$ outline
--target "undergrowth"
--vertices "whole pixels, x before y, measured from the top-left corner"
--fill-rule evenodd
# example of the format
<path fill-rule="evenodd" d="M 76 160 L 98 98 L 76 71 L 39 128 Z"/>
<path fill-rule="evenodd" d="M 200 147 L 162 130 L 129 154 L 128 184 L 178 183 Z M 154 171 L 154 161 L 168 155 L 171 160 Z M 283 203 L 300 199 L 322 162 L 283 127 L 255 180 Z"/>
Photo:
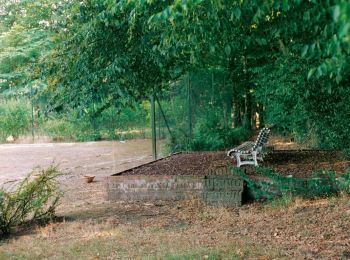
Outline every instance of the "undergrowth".
<path fill-rule="evenodd" d="M 309 178 L 302 178 L 291 176 L 285 176 L 268 168 L 258 167 L 257 166 L 256 171 L 266 177 L 264 180 L 255 180 L 250 177 L 243 171 L 240 168 L 231 168 L 232 173 L 240 176 L 245 180 L 251 197 L 258 199 L 266 199 L 283 198 L 288 201 L 295 197 L 310 198 L 327 197 L 343 193 L 350 193 L 350 173 L 345 173 L 338 177 L 334 171 L 324 171 L 314 172 Z M 285 203 L 285 200 L 280 202 Z"/>
<path fill-rule="evenodd" d="M 168 142 L 168 147 L 171 152 L 184 151 L 182 150 L 191 151 L 215 151 L 230 147 L 237 145 L 243 141 L 248 139 L 251 133 L 252 132 L 243 127 L 233 128 L 224 128 L 218 124 L 208 121 L 203 120 L 196 125 L 194 131 L 193 136 L 190 137 L 183 132 L 185 131 L 177 131 L 173 132 L 173 135 Z"/>
<path fill-rule="evenodd" d="M 46 169 L 36 168 L 30 173 L 20 182 L 15 191 L 8 191 L 3 188 L 0 191 L 0 235 L 7 236 L 10 234 L 12 228 L 30 221 L 41 222 L 45 222 L 53 218 L 55 213 L 55 210 L 62 195 L 58 188 L 57 178 L 60 174 L 56 166 L 51 166 Z"/>
<path fill-rule="evenodd" d="M 4 101 L 0 100 L 0 141 L 5 140 L 8 136 L 13 135 L 11 136 L 17 137 L 24 134 L 29 134 L 30 130 L 30 103 L 26 100 L 10 100 Z"/>

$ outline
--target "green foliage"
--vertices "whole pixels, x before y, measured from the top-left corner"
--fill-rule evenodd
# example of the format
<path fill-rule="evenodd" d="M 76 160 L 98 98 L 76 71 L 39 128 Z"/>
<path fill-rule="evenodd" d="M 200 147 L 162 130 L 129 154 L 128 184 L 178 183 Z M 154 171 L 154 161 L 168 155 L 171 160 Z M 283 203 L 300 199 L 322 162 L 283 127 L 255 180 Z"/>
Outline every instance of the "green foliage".
<path fill-rule="evenodd" d="M 311 176 L 307 178 L 287 177 L 284 176 L 279 173 L 275 173 L 270 169 L 263 168 L 259 168 L 258 172 L 263 174 L 271 179 L 273 183 L 281 193 L 283 195 L 289 195 L 306 197 L 311 198 L 319 197 L 324 196 L 328 196 L 339 192 L 336 181 L 336 173 L 332 172 L 327 172 L 315 173 Z"/>
<path fill-rule="evenodd" d="M 270 200 L 270 201 L 267 206 L 269 208 L 284 208 L 289 205 L 294 201 L 295 197 L 294 197 L 290 195 L 281 195 L 283 196 Z"/>
<path fill-rule="evenodd" d="M 41 125 L 42 130 L 44 133 L 49 135 L 55 141 L 61 141 L 74 140 L 75 134 L 75 132 L 74 125 L 66 120 L 62 118 L 58 118 L 54 119 L 49 119 L 44 121 L 42 127 Z"/>
<path fill-rule="evenodd" d="M 59 39 L 57 36 L 58 32 L 64 31 L 67 18 L 70 14 L 66 11 L 71 4 L 71 1 L 49 0 L 29 0 L 21 1 L 7 0 L 0 4 L 0 95 L 9 98 L 25 96 L 35 100 L 37 105 L 47 105 L 48 99 L 34 97 L 37 92 L 41 93 L 48 89 L 46 79 L 41 76 L 43 62 L 54 47 Z"/>
<path fill-rule="evenodd" d="M 10 99 L 12 100 L 0 100 L 0 140 L 5 140 L 8 136 L 13 135 L 11 136 L 17 137 L 23 134 L 27 134 L 30 129 L 30 120 L 31 116 L 30 109 L 30 105 L 27 100 L 23 99 L 17 100 Z"/>
<path fill-rule="evenodd" d="M 149 102 L 141 104 L 137 104 L 133 107 L 128 107 L 120 111 L 112 107 L 105 110 L 98 116 L 92 117 L 87 113 L 83 113 L 77 110 L 72 110 L 68 113 L 63 113 L 59 114 L 53 113 L 49 113 L 45 116 L 36 106 L 34 113 L 34 127 L 35 135 L 42 135 L 51 137 L 55 141 L 94 141 L 103 139 L 116 140 L 121 140 L 135 138 L 149 137 Z M 31 121 L 31 104 L 26 98 L 19 99 L 0 99 L 0 141 L 5 141 L 7 137 L 11 135 L 16 138 L 23 136 L 30 135 L 32 126 Z"/>
<path fill-rule="evenodd" d="M 250 193 L 250 196 L 254 198 L 255 199 L 271 199 L 277 196 L 276 195 L 276 194 L 271 188 L 272 185 L 270 181 L 260 181 L 258 182 L 252 179 L 247 175 L 246 176 L 245 172 L 238 168 L 232 166 L 231 171 L 232 173 L 237 175 L 243 178 L 247 185 L 247 187 Z"/>
<path fill-rule="evenodd" d="M 35 63 L 46 54 L 52 45 L 49 32 L 48 32 L 41 28 L 37 28 L 27 29 L 26 27 L 16 24 L 14 24 L 8 31 L 0 34 L 0 93 L 9 96 L 17 96 L 30 95 L 30 88 L 29 84 L 36 86 L 42 84 L 42 80 L 37 80 L 38 75 L 38 71 L 35 67 Z"/>
<path fill-rule="evenodd" d="M 245 180 L 250 191 L 253 197 L 257 199 L 272 199 L 281 196 L 285 199 L 295 197 L 303 197 L 308 198 L 325 197 L 340 193 L 341 192 L 349 192 L 350 182 L 349 174 L 347 173 L 337 176 L 335 172 L 323 171 L 316 173 L 309 177 L 302 178 L 290 176 L 284 176 L 269 169 L 259 167 L 256 171 L 266 177 L 266 180 L 261 181 L 261 180 L 252 179 L 239 168 L 232 168 L 232 172 L 239 175 Z"/>
<path fill-rule="evenodd" d="M 216 121 L 210 121 L 211 118 L 207 118 L 204 122 L 200 122 L 196 125 L 193 139 L 190 141 L 189 148 L 191 150 L 197 151 L 202 150 L 221 150 L 225 148 L 233 147 L 239 144 L 244 141 L 248 140 L 250 133 L 246 128 L 242 127 L 231 129 L 226 129 L 223 127 L 218 125 Z"/>
<path fill-rule="evenodd" d="M 238 127 L 233 130 L 232 125 L 231 109 L 232 103 L 232 87 L 229 83 L 228 74 L 225 70 L 219 68 L 208 70 L 200 70 L 180 78 L 170 86 L 167 91 L 163 93 L 161 105 L 167 118 L 167 122 L 172 132 L 169 144 L 170 151 L 187 150 L 216 150 L 231 147 L 248 138 L 250 134 L 249 129 Z M 162 127 L 167 127 L 161 118 L 158 123 Z M 192 128 L 189 124 L 191 118 Z"/>
<path fill-rule="evenodd" d="M 222 150 L 237 145 L 242 142 L 248 139 L 250 135 L 250 131 L 243 127 L 236 128 L 232 129 L 227 129 L 216 124 L 213 128 L 213 121 L 208 121 L 211 119 L 200 118 L 198 123 L 195 126 L 195 130 L 191 139 L 184 132 L 180 131 L 175 131 L 170 139 L 168 144 L 169 148 L 172 152 L 177 151 L 185 150 L 196 151 L 207 151 Z"/>
<path fill-rule="evenodd" d="M 203 112 L 202 107 L 217 106 L 220 101 L 228 118 L 225 122 L 226 136 L 230 134 L 231 125 L 238 127 L 244 124 L 249 130 L 253 125 L 256 113 L 268 123 L 274 123 L 277 130 L 284 134 L 291 134 L 298 140 L 302 142 L 313 137 L 315 146 L 327 148 L 348 148 L 350 144 L 349 121 L 346 117 L 350 112 L 348 83 L 349 73 L 350 20 L 349 16 L 350 4 L 346 0 L 332 1 L 240 1 L 236 0 L 210 1 L 132 1 L 92 0 L 88 1 L 28 0 L 6 4 L 1 11 L 3 18 L 0 22 L 0 82 L 2 89 L 18 89 L 11 94 L 28 93 L 29 86 L 38 86 L 39 97 L 48 110 L 60 113 L 75 109 L 87 114 L 76 116 L 83 121 L 82 125 L 93 129 L 88 138 L 98 139 L 106 135 L 116 139 L 115 131 L 99 132 L 100 124 L 115 124 L 100 113 L 118 113 L 124 108 L 147 99 L 153 93 L 162 94 L 178 81 L 190 75 L 194 90 L 202 88 L 204 94 L 194 96 L 194 100 Z M 194 123 L 194 134 L 193 145 L 195 149 L 216 149 L 227 144 L 216 126 L 211 134 L 206 129 L 212 124 L 217 125 L 211 113 L 207 120 L 201 119 Z M 200 84 L 208 81 L 207 75 L 200 79 L 198 71 L 222 71 L 224 84 Z M 188 133 L 181 137 L 185 126 L 179 121 L 179 129 L 174 130 L 175 136 L 188 146 L 191 138 Z M 216 95 L 210 102 L 202 96 L 214 89 Z M 219 119 L 224 112 L 218 110 L 213 112 Z M 35 68 L 32 73 L 32 63 L 39 63 Z M 186 109 L 186 105 L 182 104 L 180 110 Z M 84 133 L 78 138 L 85 140 Z"/>
<path fill-rule="evenodd" d="M 71 17 L 71 21 L 66 31 L 62 32 L 61 36 L 62 42 L 44 66 L 50 70 L 43 71 L 48 80 L 51 88 L 56 90 L 50 102 L 56 106 L 66 106 L 83 109 L 88 109 L 93 104 L 99 104 L 99 108 L 94 112 L 99 113 L 110 107 L 115 107 L 119 110 L 137 100 L 148 97 L 151 92 L 161 87 L 163 71 L 159 71 L 156 63 L 157 56 L 153 53 L 152 49 L 158 36 L 152 32 L 148 32 L 145 24 L 148 17 L 138 15 L 138 11 L 148 12 L 148 9 L 136 9 L 134 1 L 120 1 L 116 3 L 112 1 L 98 1 L 94 0 L 81 3 L 75 2 L 70 12 L 75 13 Z"/>
<path fill-rule="evenodd" d="M 62 194 L 58 189 L 57 177 L 59 176 L 59 172 L 56 166 L 51 166 L 46 169 L 36 168 L 21 181 L 14 192 L 10 192 L 3 189 L 0 190 L 0 231 L 2 236 L 8 235 L 13 227 L 24 223 L 27 221 L 45 221 L 53 219 L 56 207 Z"/>
<path fill-rule="evenodd" d="M 337 184 L 340 190 L 341 191 L 346 193 L 350 193 L 350 172 L 348 172 L 344 173 L 340 178 L 337 178 Z"/>

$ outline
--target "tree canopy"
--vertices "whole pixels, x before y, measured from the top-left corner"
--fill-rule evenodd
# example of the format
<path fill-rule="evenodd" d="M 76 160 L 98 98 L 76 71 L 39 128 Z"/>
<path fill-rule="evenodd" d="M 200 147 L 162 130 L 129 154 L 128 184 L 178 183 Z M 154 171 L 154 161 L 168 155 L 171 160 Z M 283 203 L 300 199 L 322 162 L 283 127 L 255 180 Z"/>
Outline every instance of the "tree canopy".
<path fill-rule="evenodd" d="M 33 1 L 27 0 L 8 6 L 0 12 L 4 18 L 1 24 L 2 37 L 24 25 L 29 36 L 32 29 L 36 33 L 41 32 L 40 25 L 49 24 L 44 30 L 47 39 L 54 39 L 49 56 L 39 62 L 40 76 L 48 87 L 41 91 L 57 109 L 72 107 L 86 110 L 93 115 L 109 107 L 120 108 L 135 101 L 140 101 L 167 88 L 174 81 L 188 74 L 203 70 L 220 70 L 225 72 L 230 90 L 222 95 L 232 107 L 236 126 L 242 123 L 250 128 L 254 111 L 259 112 L 266 122 L 275 123 L 280 132 L 293 134 L 301 140 L 315 138 L 320 147 L 347 147 L 350 143 L 350 124 L 346 117 L 350 110 L 349 76 L 350 4 L 346 0 L 308 1 L 295 0 L 267 1 L 217 0 L 213 1 L 197 0 L 172 0 L 164 1 L 142 0 L 113 0 L 59 1 L 49 4 L 47 0 Z M 27 5 L 28 14 L 21 18 L 21 5 Z M 8 51 L 2 51 L 0 57 L 8 57 Z M 20 62 L 27 64 L 26 58 Z M 40 36 L 35 44 L 41 41 Z"/>

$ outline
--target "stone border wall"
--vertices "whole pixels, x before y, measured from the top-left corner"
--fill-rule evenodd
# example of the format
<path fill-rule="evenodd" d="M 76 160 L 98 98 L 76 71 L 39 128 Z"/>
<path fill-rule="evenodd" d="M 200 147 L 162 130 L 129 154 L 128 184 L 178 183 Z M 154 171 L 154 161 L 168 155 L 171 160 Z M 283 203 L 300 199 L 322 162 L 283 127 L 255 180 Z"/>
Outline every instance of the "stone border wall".
<path fill-rule="evenodd" d="M 241 206 L 242 202 L 243 184 L 243 179 L 237 176 L 235 176 L 231 175 L 210 175 L 205 177 L 204 182 L 203 195 L 203 199 L 207 204 L 216 205 L 229 206 L 227 207 L 236 206 Z"/>
<path fill-rule="evenodd" d="M 174 200 L 198 198 L 201 198 L 204 182 L 204 177 L 188 176 L 154 176 L 138 175 L 132 176 L 128 176 L 113 176 L 107 177 L 106 183 L 107 193 L 107 199 L 111 201 L 123 200 L 126 201 L 143 201 L 166 200 Z"/>
<path fill-rule="evenodd" d="M 107 199 L 111 201 L 145 201 L 168 200 L 175 200 L 199 198 L 205 202 L 212 205 L 233 206 L 241 206 L 243 187 L 243 179 L 237 176 L 229 175 L 213 175 L 211 171 L 211 175 L 205 176 L 153 176 L 139 175 L 117 176 L 111 176 L 106 178 Z"/>

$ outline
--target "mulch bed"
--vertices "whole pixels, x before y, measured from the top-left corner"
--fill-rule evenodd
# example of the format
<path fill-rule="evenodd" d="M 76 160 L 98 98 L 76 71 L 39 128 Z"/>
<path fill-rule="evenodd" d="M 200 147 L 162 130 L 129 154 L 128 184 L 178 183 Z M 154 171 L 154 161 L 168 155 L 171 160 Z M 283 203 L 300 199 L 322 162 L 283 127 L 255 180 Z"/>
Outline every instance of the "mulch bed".
<path fill-rule="evenodd" d="M 275 150 L 265 157 L 264 162 L 260 163 L 260 166 L 270 168 L 285 175 L 292 175 L 298 177 L 303 177 L 310 176 L 314 171 L 328 170 L 332 170 L 338 173 L 344 173 L 349 166 L 349 162 L 345 156 L 340 152 L 336 151 L 314 150 Z M 229 165 L 235 165 L 235 160 L 228 157 L 225 152 L 192 152 L 190 153 L 179 153 L 151 163 L 147 164 L 116 174 L 117 175 L 191 175 L 200 176 L 207 175 L 209 169 L 213 169 L 223 167 Z M 257 175 L 254 166 L 247 165 L 241 167 L 249 175 Z"/>
<path fill-rule="evenodd" d="M 339 174 L 347 171 L 350 162 L 343 153 L 338 151 L 324 150 L 278 150 L 271 153 L 266 156 L 263 163 L 261 163 L 261 166 L 273 169 L 276 172 L 282 173 L 284 175 L 292 175 L 296 177 L 306 177 L 311 176 L 315 172 L 319 173 L 323 171 L 334 171 Z M 256 174 L 255 167 L 251 166 L 245 166 L 243 167 L 248 175 L 252 174 Z"/>
<path fill-rule="evenodd" d="M 142 165 L 138 167 L 125 171 L 120 174 L 125 175 L 192 175 L 199 176 L 206 175 L 209 168 L 210 169 L 226 166 L 228 163 L 232 164 L 232 160 L 228 157 L 225 152 L 193 152 L 189 153 L 181 153 L 175 154 L 157 161 Z"/>

